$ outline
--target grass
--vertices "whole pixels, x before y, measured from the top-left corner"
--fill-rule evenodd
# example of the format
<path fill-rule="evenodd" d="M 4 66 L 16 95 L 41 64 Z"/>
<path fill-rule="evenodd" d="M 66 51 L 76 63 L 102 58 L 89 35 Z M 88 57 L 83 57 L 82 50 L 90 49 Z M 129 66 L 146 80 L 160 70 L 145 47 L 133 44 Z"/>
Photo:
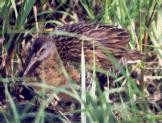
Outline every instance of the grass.
<path fill-rule="evenodd" d="M 33 122 L 38 123 L 44 123 L 46 114 L 45 109 L 47 104 L 52 100 L 53 95 L 61 91 L 75 97 L 81 104 L 81 109 L 75 112 L 81 112 L 81 122 L 112 123 L 135 123 L 140 122 L 153 123 L 162 121 L 162 113 L 157 101 L 153 99 L 154 103 L 149 99 L 147 87 L 147 82 L 151 81 L 156 82 L 153 79 L 154 76 L 161 78 L 162 72 L 157 72 L 151 64 L 156 64 L 161 69 L 161 63 L 162 54 L 161 45 L 162 24 L 161 26 L 162 18 L 161 16 L 162 12 L 162 2 L 159 0 L 155 1 L 149 0 L 108 0 L 96 0 L 92 1 L 84 0 L 80 0 L 80 4 L 76 4 L 86 12 L 77 16 L 85 17 L 86 21 L 96 21 L 102 23 L 106 23 L 120 26 L 128 29 L 131 35 L 131 39 L 128 47 L 131 49 L 137 49 L 144 53 L 144 59 L 136 67 L 141 70 L 140 77 L 140 85 L 136 84 L 138 80 L 132 78 L 130 74 L 133 68 L 129 66 L 123 67 L 117 64 L 116 59 L 111 58 L 114 65 L 121 72 L 121 76 L 117 76 L 113 71 L 108 72 L 105 70 L 98 70 L 110 77 L 114 76 L 114 86 L 110 80 L 107 81 L 108 87 L 104 94 L 99 87 L 96 77 L 96 71 L 99 69 L 95 67 L 95 49 L 94 52 L 93 76 L 92 90 L 88 91 L 85 89 L 86 73 L 87 68 L 85 63 L 84 50 L 82 50 L 81 75 L 81 94 L 76 91 L 75 86 L 73 89 L 73 93 L 67 91 L 66 88 L 58 88 L 38 83 L 25 83 L 26 85 L 41 86 L 44 88 L 52 90 L 49 97 L 43 97 L 46 98 L 41 100 L 42 104 L 38 111 L 33 114 L 34 118 Z M 1 56 L 5 62 L 5 66 L 1 63 L 0 70 L 5 67 L 5 76 L 1 76 L 0 80 L 5 86 L 5 91 L 6 99 L 11 108 L 11 115 L 8 117 L 9 112 L 0 111 L 4 116 L 6 122 L 13 122 L 20 123 L 25 113 L 25 111 L 21 114 L 18 110 L 17 105 L 9 92 L 8 87 L 9 86 L 8 82 L 13 84 L 16 83 L 17 76 L 17 72 L 19 69 L 20 64 L 18 60 L 19 59 L 18 55 L 22 39 L 24 40 L 26 36 L 36 35 L 37 30 L 33 12 L 34 0 L 17 2 L 13 0 L 7 0 L 3 1 L 0 1 L 0 33 L 1 38 L 4 38 L 3 47 L 0 52 L 4 51 Z M 37 16 L 40 33 L 48 33 L 48 29 L 44 29 L 46 27 L 50 28 L 56 25 L 61 25 L 67 21 L 74 21 L 77 19 L 71 11 L 77 14 L 79 11 L 65 0 L 57 0 L 55 7 L 51 7 L 51 4 L 43 0 L 40 0 L 40 5 L 37 5 Z M 56 115 L 51 116 L 60 118 L 62 122 L 70 122 L 66 114 L 62 113 L 61 117 Z M 67 72 L 62 64 L 60 65 L 69 82 L 73 83 Z M 116 94 L 119 101 L 115 101 L 112 103 L 108 96 L 113 96 L 114 100 Z M 149 54 L 154 53 L 158 60 L 154 59 L 150 60 Z M 156 107 L 158 112 L 151 110 L 150 105 L 151 104 Z M 99 7 L 101 12 L 96 13 L 94 6 Z M 147 79 L 147 76 L 151 76 L 151 80 Z M 146 67 L 152 67 L 151 71 Z M 74 114 L 71 112 L 66 112 L 69 114 Z M 122 95 L 124 91 L 125 96 Z M 98 2 L 102 4 L 97 4 Z M 69 9 L 69 11 L 65 10 Z M 108 58 L 112 56 L 108 56 Z"/>

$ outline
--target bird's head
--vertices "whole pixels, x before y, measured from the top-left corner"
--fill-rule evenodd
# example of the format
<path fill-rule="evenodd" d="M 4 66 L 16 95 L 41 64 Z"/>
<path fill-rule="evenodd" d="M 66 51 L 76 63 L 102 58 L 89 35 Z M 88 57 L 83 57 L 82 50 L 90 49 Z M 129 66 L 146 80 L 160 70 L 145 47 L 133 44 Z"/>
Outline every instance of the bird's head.
<path fill-rule="evenodd" d="M 36 38 L 33 44 L 28 57 L 25 65 L 25 69 L 23 73 L 23 75 L 24 77 L 35 63 L 41 62 L 50 56 L 53 55 L 55 47 L 55 45 L 49 37 L 45 36 L 41 36 L 41 37 Z"/>

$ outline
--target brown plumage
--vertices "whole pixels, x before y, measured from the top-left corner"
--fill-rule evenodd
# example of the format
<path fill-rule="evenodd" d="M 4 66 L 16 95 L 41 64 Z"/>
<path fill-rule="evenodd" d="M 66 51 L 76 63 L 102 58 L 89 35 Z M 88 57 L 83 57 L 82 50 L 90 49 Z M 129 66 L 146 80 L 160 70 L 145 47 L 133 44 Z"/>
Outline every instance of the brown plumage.
<path fill-rule="evenodd" d="M 36 39 L 33 45 L 28 57 L 26 61 L 26 65 L 23 71 L 24 71 L 23 76 L 33 76 L 40 79 L 44 78 L 46 83 L 56 86 L 64 85 L 66 83 L 66 79 L 59 67 L 58 62 L 56 55 L 57 51 L 65 65 L 65 67 L 71 78 L 78 82 L 80 81 L 80 75 L 78 70 L 74 69 L 75 68 L 67 63 L 75 62 L 80 63 L 81 59 L 81 50 L 83 39 L 84 41 L 84 49 L 86 64 L 93 65 L 93 50 L 95 47 L 96 62 L 96 66 L 100 68 L 109 69 L 112 65 L 111 60 L 108 60 L 106 52 L 110 53 L 114 57 L 120 61 L 122 58 L 126 59 L 126 61 L 133 60 L 133 61 L 141 58 L 140 52 L 136 51 L 127 50 L 126 46 L 129 42 L 130 36 L 127 30 L 114 26 L 97 24 L 91 23 L 88 24 L 81 22 L 80 23 L 62 26 L 57 28 L 56 31 L 64 31 L 74 33 L 74 37 L 70 37 L 65 35 L 41 36 Z"/>

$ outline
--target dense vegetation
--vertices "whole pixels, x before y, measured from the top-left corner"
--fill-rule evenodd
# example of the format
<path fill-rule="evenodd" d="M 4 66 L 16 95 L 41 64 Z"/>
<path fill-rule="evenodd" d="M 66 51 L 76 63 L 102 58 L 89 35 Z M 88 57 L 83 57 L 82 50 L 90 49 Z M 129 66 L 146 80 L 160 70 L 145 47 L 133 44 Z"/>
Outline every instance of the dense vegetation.
<path fill-rule="evenodd" d="M 146 123 L 158 123 L 162 122 L 162 71 L 162 36 L 162 2 L 159 0 L 94 0 L 19 0 L 0 0 L 0 79 L 1 85 L 0 102 L 1 122 L 12 122 L 16 123 L 32 121 L 36 123 L 51 122 L 83 122 L 114 123 L 118 122 L 125 123 L 135 123 L 139 122 Z M 113 66 L 118 68 L 119 74 L 115 72 L 108 72 L 104 70 L 99 71 L 103 73 L 98 76 L 99 81 L 102 86 L 102 89 L 95 83 L 93 88 L 88 92 L 82 88 L 81 93 L 82 96 L 78 96 L 77 93 L 70 93 L 79 100 L 76 104 L 73 102 L 63 102 L 50 106 L 46 106 L 52 102 L 53 95 L 59 91 L 67 92 L 62 88 L 49 87 L 38 83 L 27 82 L 27 80 L 21 80 L 18 76 L 24 65 L 25 59 L 34 37 L 38 35 L 47 34 L 54 31 L 56 27 L 69 23 L 75 23 L 79 21 L 94 22 L 116 25 L 129 30 L 131 37 L 128 48 L 138 50 L 142 52 L 144 56 L 139 63 L 124 67 L 120 66 Z M 34 92 L 32 88 L 34 86 L 44 86 L 53 90 L 47 97 L 43 92 L 39 95 Z M 81 81 L 85 82 L 84 69 L 84 64 L 82 64 L 82 71 Z M 93 72 L 93 81 L 97 81 L 95 72 Z M 106 84 L 102 85 L 102 81 L 106 81 Z M 36 105 L 39 99 L 40 106 Z"/>

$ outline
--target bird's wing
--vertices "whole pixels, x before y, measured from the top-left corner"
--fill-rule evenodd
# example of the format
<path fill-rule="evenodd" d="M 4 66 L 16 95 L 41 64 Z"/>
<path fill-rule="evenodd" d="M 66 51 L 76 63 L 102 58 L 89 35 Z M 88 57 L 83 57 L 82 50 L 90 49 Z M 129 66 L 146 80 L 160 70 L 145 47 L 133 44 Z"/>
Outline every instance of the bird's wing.
<path fill-rule="evenodd" d="M 106 47 L 112 47 L 110 46 L 115 45 L 126 46 L 127 45 L 130 39 L 130 36 L 127 30 L 120 28 L 119 28 L 115 26 L 99 26 L 86 32 L 83 33 L 87 36 L 87 37 L 92 38 L 100 43 Z"/>

